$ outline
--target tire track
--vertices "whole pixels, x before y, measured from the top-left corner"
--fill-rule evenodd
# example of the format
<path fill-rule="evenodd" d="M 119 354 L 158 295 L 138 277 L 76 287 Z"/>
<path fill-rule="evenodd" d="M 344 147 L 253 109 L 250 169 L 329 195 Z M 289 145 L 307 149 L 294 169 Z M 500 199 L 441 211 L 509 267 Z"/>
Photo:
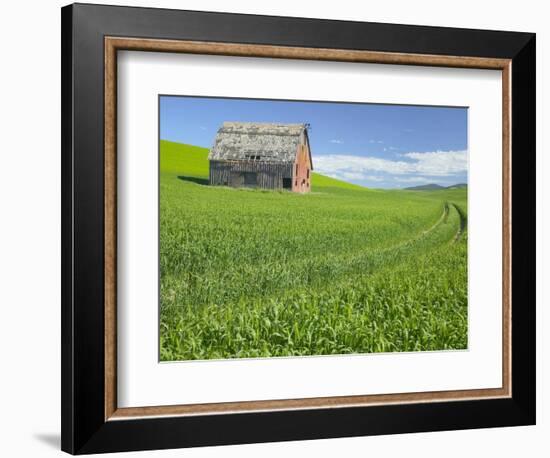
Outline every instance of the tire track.
<path fill-rule="evenodd" d="M 453 202 L 450 203 L 454 207 L 458 214 L 460 219 L 460 223 L 459 228 L 454 238 L 455 243 L 459 241 L 463 234 L 467 229 L 467 217 L 463 210 L 456 204 Z"/>

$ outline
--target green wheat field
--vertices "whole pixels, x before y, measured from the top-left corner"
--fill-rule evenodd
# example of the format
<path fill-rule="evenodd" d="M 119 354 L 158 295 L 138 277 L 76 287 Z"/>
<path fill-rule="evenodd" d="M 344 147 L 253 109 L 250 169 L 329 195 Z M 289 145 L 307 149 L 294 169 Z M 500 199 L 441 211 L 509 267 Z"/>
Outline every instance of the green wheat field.
<path fill-rule="evenodd" d="M 467 349 L 467 190 L 463 188 L 430 191 L 373 190 L 313 173 L 311 194 L 208 186 L 208 149 L 161 140 L 160 156 L 160 361 L 317 355 Z"/>

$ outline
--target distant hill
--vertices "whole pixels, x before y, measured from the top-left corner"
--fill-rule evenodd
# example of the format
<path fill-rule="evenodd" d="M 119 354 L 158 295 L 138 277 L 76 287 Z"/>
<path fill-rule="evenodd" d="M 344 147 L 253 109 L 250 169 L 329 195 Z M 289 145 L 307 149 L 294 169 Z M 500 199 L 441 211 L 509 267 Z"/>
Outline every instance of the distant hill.
<path fill-rule="evenodd" d="M 411 187 L 404 188 L 405 190 L 420 191 L 428 191 L 448 189 L 460 189 L 467 188 L 467 184 L 463 183 L 460 183 L 456 184 L 446 187 L 433 183 L 429 183 L 431 184 L 422 185 Z"/>
<path fill-rule="evenodd" d="M 462 189 L 467 188 L 467 184 L 465 183 L 457 183 L 459 184 L 452 185 L 446 188 L 449 189 Z"/>
<path fill-rule="evenodd" d="M 412 187 L 408 187 L 404 189 L 407 190 L 422 191 L 427 190 L 439 190 L 444 189 L 446 188 L 437 184 L 431 183 L 432 184 L 421 185 Z"/>

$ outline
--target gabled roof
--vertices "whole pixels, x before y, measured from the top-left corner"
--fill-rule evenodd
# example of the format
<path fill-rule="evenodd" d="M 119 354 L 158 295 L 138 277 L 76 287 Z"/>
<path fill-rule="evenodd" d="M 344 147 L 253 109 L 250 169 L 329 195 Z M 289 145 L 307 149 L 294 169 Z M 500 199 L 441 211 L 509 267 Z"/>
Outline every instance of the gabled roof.
<path fill-rule="evenodd" d="M 302 134 L 307 135 L 307 124 L 286 124 L 242 122 L 224 122 L 218 131 L 212 148 L 208 156 L 209 160 L 255 160 L 267 162 L 294 162 Z"/>

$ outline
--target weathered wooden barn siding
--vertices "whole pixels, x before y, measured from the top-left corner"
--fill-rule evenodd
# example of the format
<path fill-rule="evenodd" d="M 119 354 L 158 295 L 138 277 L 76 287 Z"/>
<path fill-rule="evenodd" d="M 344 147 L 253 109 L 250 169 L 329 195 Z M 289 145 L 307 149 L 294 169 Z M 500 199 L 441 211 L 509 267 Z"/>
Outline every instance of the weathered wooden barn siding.
<path fill-rule="evenodd" d="M 267 189 L 283 189 L 283 178 L 292 178 L 293 163 L 275 163 L 256 161 L 245 161 L 241 160 L 231 161 L 218 161 L 210 160 L 210 167 L 209 180 L 211 185 L 222 186 L 245 187 L 244 173 L 248 172 L 257 174 L 257 179 L 255 187 Z"/>
<path fill-rule="evenodd" d="M 210 164 L 210 185 L 238 187 L 252 187 L 266 189 L 287 189 L 296 192 L 310 192 L 310 186 L 312 165 L 308 135 L 308 124 L 257 123 L 251 122 L 231 122 L 225 121 L 219 129 L 208 157 Z"/>

